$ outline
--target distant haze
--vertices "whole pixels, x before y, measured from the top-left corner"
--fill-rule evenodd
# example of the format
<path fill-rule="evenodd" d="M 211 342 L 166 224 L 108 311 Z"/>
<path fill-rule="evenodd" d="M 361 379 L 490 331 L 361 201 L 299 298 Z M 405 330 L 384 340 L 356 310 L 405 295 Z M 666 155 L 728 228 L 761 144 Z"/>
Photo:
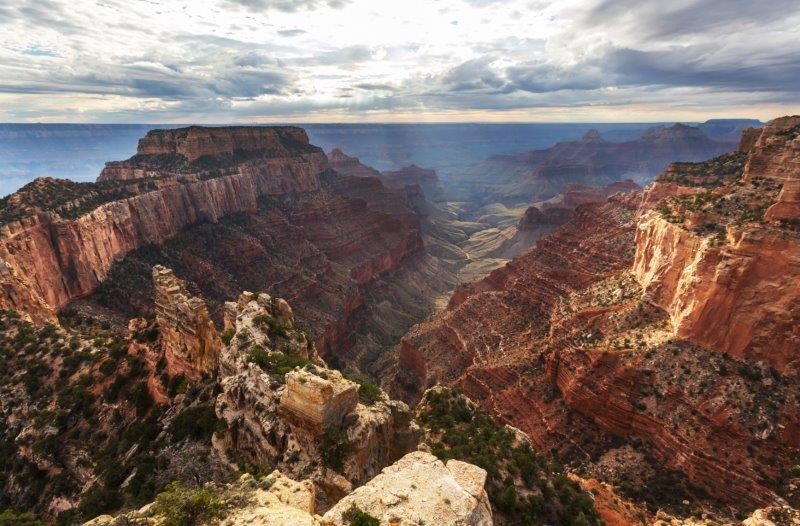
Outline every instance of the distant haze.
<path fill-rule="evenodd" d="M 546 148 L 559 141 L 577 139 L 592 128 L 597 129 L 605 139 L 615 141 L 634 139 L 656 123 L 593 123 L 551 124 L 301 124 L 308 132 L 312 143 L 328 150 L 340 148 L 349 154 L 360 157 L 363 162 L 380 170 L 390 170 L 413 164 L 457 174 L 460 167 L 477 163 L 493 155 L 521 153 L 528 150 Z M 35 178 L 46 176 L 93 182 L 106 162 L 126 159 L 136 153 L 137 140 L 151 129 L 170 126 L 151 124 L 116 125 L 23 124 L 0 124 L 0 196 L 9 194 Z M 731 120 L 705 123 L 700 127 L 715 140 L 735 144 L 743 127 L 757 125 L 758 121 Z"/>

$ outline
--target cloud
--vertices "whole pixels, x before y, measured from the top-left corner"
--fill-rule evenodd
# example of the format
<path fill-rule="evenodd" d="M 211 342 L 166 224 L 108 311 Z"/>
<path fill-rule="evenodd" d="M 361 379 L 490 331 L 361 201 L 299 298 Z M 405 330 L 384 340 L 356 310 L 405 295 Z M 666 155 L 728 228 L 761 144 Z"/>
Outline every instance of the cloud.
<path fill-rule="evenodd" d="M 284 30 L 280 30 L 279 29 L 278 34 L 285 37 L 292 37 L 304 34 L 306 33 L 306 31 L 302 29 L 286 29 Z"/>
<path fill-rule="evenodd" d="M 628 0 L 454 0 L 420 1 L 410 10 L 406 4 L 365 0 L 211 0 L 196 2 L 109 0 L 32 0 L 0 4 L 0 120 L 78 118 L 91 120 L 128 119 L 153 122 L 163 118 L 214 121 L 302 115 L 389 116 L 483 112 L 530 111 L 545 108 L 605 108 L 622 116 L 625 108 L 656 107 L 701 112 L 713 107 L 778 104 L 795 113 L 800 102 L 800 5 L 796 0 L 778 0 L 768 3 L 739 0 L 677 0 L 669 4 Z"/>
<path fill-rule="evenodd" d="M 601 0 L 584 14 L 581 21 L 585 26 L 594 27 L 610 24 L 634 24 L 643 36 L 658 37 L 716 33 L 720 29 L 727 32 L 734 32 L 744 27 L 759 28 L 784 18 L 789 14 L 797 12 L 799 6 L 797 0 L 771 0 L 767 2 L 755 2 L 751 0 L 692 0 L 681 2 L 642 2 L 638 0 Z"/>
<path fill-rule="evenodd" d="M 224 0 L 223 5 L 227 7 L 240 7 L 255 12 L 261 12 L 271 10 L 281 11 L 291 13 L 304 10 L 314 10 L 323 6 L 327 6 L 336 9 L 344 7 L 350 0 Z"/>

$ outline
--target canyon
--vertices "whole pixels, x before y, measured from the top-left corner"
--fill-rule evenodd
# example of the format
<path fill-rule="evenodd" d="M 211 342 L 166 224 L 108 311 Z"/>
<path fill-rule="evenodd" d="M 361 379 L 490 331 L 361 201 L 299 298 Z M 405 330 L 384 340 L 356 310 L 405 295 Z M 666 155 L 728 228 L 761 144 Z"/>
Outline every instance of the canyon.
<path fill-rule="evenodd" d="M 148 131 L 131 159 L 107 163 L 95 184 L 40 178 L 3 200 L 0 209 L 0 343 L 2 347 L 2 458 L 11 466 L 3 476 L 1 505 L 30 510 L 63 524 L 159 523 L 165 518 L 164 499 L 207 498 L 219 503 L 229 525 L 262 520 L 301 524 L 348 524 L 354 512 L 390 524 L 656 523 L 703 515 L 709 520 L 771 516 L 800 499 L 799 332 L 800 118 L 786 117 L 745 132 L 736 151 L 689 126 L 657 127 L 626 143 L 608 142 L 596 132 L 545 150 L 491 158 L 458 181 L 415 165 L 380 172 L 336 148 L 327 155 L 298 127 L 194 127 Z"/>
<path fill-rule="evenodd" d="M 597 130 L 590 130 L 581 139 L 560 142 L 547 149 L 533 150 L 515 155 L 495 155 L 480 163 L 452 172 L 445 173 L 442 181 L 451 199 L 474 202 L 479 206 L 494 202 L 502 203 L 508 206 L 530 203 L 546 199 L 559 192 L 563 185 L 576 182 L 593 186 L 602 186 L 624 179 L 631 179 L 640 184 L 646 183 L 676 161 L 701 161 L 729 151 L 735 147 L 726 136 L 714 141 L 701 128 L 680 124 L 668 127 L 660 126 L 647 129 L 637 138 L 620 142 L 604 139 Z"/>
<path fill-rule="evenodd" d="M 798 287 L 800 244 L 792 204 L 797 172 L 798 118 L 787 116 L 745 133 L 739 151 L 700 163 L 675 163 L 643 192 L 613 195 L 606 203 L 579 206 L 569 222 L 538 241 L 533 249 L 482 279 L 456 289 L 446 311 L 413 328 L 402 340 L 394 392 L 412 402 L 426 388 L 439 382 L 457 387 L 502 420 L 523 430 L 537 446 L 572 464 L 577 472 L 612 480 L 623 495 L 645 502 L 663 493 L 653 471 L 679 475 L 669 483 L 679 505 L 682 499 L 713 510 L 713 503 L 756 506 L 797 503 L 798 415 Z"/>

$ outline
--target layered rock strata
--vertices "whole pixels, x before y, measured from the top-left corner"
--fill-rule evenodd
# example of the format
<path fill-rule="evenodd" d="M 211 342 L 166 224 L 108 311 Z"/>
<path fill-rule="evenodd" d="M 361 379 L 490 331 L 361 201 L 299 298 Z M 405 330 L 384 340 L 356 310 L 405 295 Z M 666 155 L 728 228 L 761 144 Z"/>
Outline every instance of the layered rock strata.
<path fill-rule="evenodd" d="M 710 348 L 755 361 L 762 360 L 781 370 L 798 367 L 800 343 L 800 289 L 796 286 L 800 272 L 800 238 L 792 228 L 781 228 L 780 221 L 800 220 L 800 209 L 794 208 L 796 186 L 800 179 L 800 118 L 784 118 L 770 122 L 752 144 L 740 178 L 713 188 L 677 186 L 673 183 L 657 181 L 648 190 L 638 223 L 633 270 L 649 299 L 667 311 L 676 335 Z"/>
<path fill-rule="evenodd" d="M 613 196 L 606 204 L 579 206 L 572 220 L 538 242 L 533 249 L 487 277 L 456 290 L 447 311 L 414 328 L 402 341 L 396 387 L 410 397 L 436 382 L 455 385 L 503 420 L 524 430 L 539 447 L 585 468 L 619 447 L 619 439 L 627 440 L 656 463 L 655 474 L 675 469 L 686 481 L 670 483 L 677 501 L 699 499 L 703 493 L 715 502 L 732 503 L 744 511 L 794 498 L 800 415 L 797 411 L 798 287 L 800 245 L 793 224 L 763 214 L 777 201 L 794 169 L 795 128 L 790 119 L 771 122 L 756 140 L 748 139 L 753 148 L 694 165 L 674 165 L 641 196 Z M 617 483 L 629 475 L 613 474 Z M 646 477 L 635 482 L 647 488 Z"/>
<path fill-rule="evenodd" d="M 155 318 L 159 331 L 161 344 L 167 364 L 167 371 L 171 376 L 182 374 L 197 380 L 202 374 L 212 372 L 217 365 L 222 343 L 217 330 L 209 315 L 206 303 L 200 298 L 191 296 L 187 293 L 185 282 L 177 278 L 171 269 L 156 265 L 153 270 L 155 297 Z"/>
<path fill-rule="evenodd" d="M 252 162 L 233 164 L 220 174 L 205 172 L 200 168 L 185 175 L 169 175 L 169 171 L 157 169 L 161 154 L 149 153 L 153 148 L 147 146 L 134 160 L 119 164 L 119 169 L 133 169 L 145 159 L 160 175 L 154 189 L 145 186 L 141 194 L 103 204 L 74 219 L 64 219 L 57 213 L 43 210 L 25 219 L 4 224 L 0 230 L 0 258 L 16 277 L 44 301 L 44 305 L 30 305 L 16 286 L 0 299 L 4 306 L 26 312 L 37 319 L 57 312 L 71 301 L 90 293 L 106 278 L 113 263 L 132 251 L 146 245 L 159 245 L 175 237 L 186 227 L 204 221 L 216 222 L 234 212 L 252 212 L 258 210 L 258 199 L 263 196 L 319 190 L 320 186 L 318 174 L 328 166 L 324 153 L 307 146 L 299 150 L 286 147 L 284 141 L 303 143 L 303 134 L 267 128 L 262 131 L 273 138 L 271 143 L 261 145 L 268 151 L 276 151 L 278 155 Z M 177 143 L 172 143 L 176 151 L 194 156 L 203 152 L 197 144 L 182 149 Z M 127 175 L 104 173 L 104 179 L 127 178 Z M 214 130 L 213 138 L 225 137 L 224 131 Z M 181 130 L 171 130 L 172 135 L 179 135 Z"/>
<path fill-rule="evenodd" d="M 286 314 L 280 303 L 267 295 L 246 293 L 237 302 L 226 305 L 227 318 L 226 325 L 232 329 L 230 343 L 223 350 L 220 360 L 220 385 L 222 391 L 216 402 L 216 414 L 227 423 L 226 433 L 218 442 L 218 447 L 253 466 L 279 465 L 289 473 L 307 475 L 325 490 L 328 499 L 334 500 L 349 491 L 350 484 L 362 484 L 416 445 L 417 432 L 411 424 L 411 412 L 404 403 L 390 400 L 383 394 L 368 404 L 359 403 L 356 384 L 342 377 L 341 373 L 327 368 L 317 355 L 303 331 L 290 328 L 293 320 L 279 317 Z"/>

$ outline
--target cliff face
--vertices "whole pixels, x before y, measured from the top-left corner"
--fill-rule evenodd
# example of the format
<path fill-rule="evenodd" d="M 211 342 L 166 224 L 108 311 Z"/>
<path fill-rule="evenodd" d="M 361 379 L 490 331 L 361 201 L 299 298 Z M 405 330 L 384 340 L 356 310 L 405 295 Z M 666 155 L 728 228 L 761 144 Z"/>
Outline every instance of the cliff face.
<path fill-rule="evenodd" d="M 155 303 L 156 321 L 161 337 L 161 344 L 167 364 L 166 371 L 171 377 L 181 374 L 196 380 L 204 373 L 211 373 L 217 364 L 222 342 L 208 312 L 207 306 L 202 299 L 190 296 L 187 292 L 183 281 L 178 279 L 171 270 L 157 265 L 153 270 L 153 276 L 155 288 Z"/>
<path fill-rule="evenodd" d="M 797 367 L 800 332 L 798 328 L 800 299 L 797 278 L 800 274 L 800 239 L 790 222 L 800 220 L 800 209 L 795 209 L 795 188 L 800 181 L 800 118 L 785 118 L 770 122 L 755 140 L 742 141 L 751 145 L 739 180 L 709 188 L 698 186 L 679 186 L 657 180 L 648 191 L 638 224 L 633 270 L 649 298 L 668 312 L 676 335 L 707 347 L 755 361 L 763 360 L 780 370 Z M 716 183 L 719 179 L 709 172 L 708 176 Z M 667 176 L 673 181 L 676 169 Z M 690 179 L 695 184 L 703 181 Z"/>
<path fill-rule="evenodd" d="M 435 257 L 426 250 L 421 224 L 423 199 L 418 187 L 388 188 L 376 177 L 352 177 L 329 170 L 325 154 L 308 143 L 303 131 L 295 128 L 194 128 L 152 132 L 141 140 L 139 153 L 127 161 L 109 164 L 97 184 L 76 184 L 65 181 L 40 181 L 2 203 L 0 254 L 7 272 L 0 274 L 0 307 L 13 308 L 37 321 L 55 321 L 55 315 L 77 298 L 111 308 L 128 318 L 153 315 L 154 290 L 149 270 L 158 263 L 173 269 L 207 300 L 211 317 L 220 324 L 224 301 L 244 290 L 263 290 L 292 299 L 299 320 L 309 328 L 321 354 L 375 376 L 392 360 L 383 353 L 408 326 L 430 312 L 434 296 L 452 289 L 457 262 L 449 261 L 449 252 Z M 397 303 L 397 309 L 381 310 L 385 302 Z M 426 238 L 438 245 L 435 234 L 426 233 Z"/>
<path fill-rule="evenodd" d="M 642 194 L 617 195 L 604 204 L 579 206 L 570 222 L 539 240 L 533 249 L 481 280 L 457 289 L 446 311 L 413 328 L 402 340 L 395 388 L 412 399 L 436 381 L 456 386 L 500 419 L 525 431 L 538 446 L 611 483 L 623 494 L 657 508 L 674 500 L 702 501 L 700 487 L 711 502 L 732 503 L 745 511 L 786 498 L 796 503 L 792 470 L 800 448 L 800 415 L 796 409 L 798 386 L 798 287 L 800 246 L 794 222 L 766 214 L 796 180 L 796 124 L 790 119 L 771 122 L 756 139 L 742 141 L 747 150 L 697 164 L 677 163 Z M 603 459 L 623 456 L 620 444 L 629 444 L 642 459 L 610 467 Z M 673 472 L 669 496 L 657 489 L 664 474 Z M 636 494 L 625 491 L 627 483 L 643 488 Z"/>
<path fill-rule="evenodd" d="M 214 128 L 194 126 L 187 128 L 149 131 L 139 142 L 136 156 L 127 161 L 108 163 L 98 178 L 98 181 L 135 179 L 146 177 L 159 177 L 166 171 L 183 173 L 197 171 L 213 166 L 221 166 L 245 160 L 293 157 L 300 153 L 320 152 L 309 145 L 308 137 L 303 129 L 294 127 L 226 127 Z"/>
<path fill-rule="evenodd" d="M 360 177 L 379 177 L 388 187 L 400 189 L 407 186 L 416 186 L 422 191 L 428 200 L 435 202 L 444 200 L 443 189 L 435 170 L 425 169 L 415 165 L 406 166 L 398 170 L 380 172 L 361 163 L 357 157 L 349 156 L 338 149 L 333 149 L 329 155 L 331 167 L 344 174 Z"/>
<path fill-rule="evenodd" d="M 105 203 L 75 219 L 62 219 L 58 213 L 43 211 L 25 219 L 4 224 L 0 233 L 0 257 L 17 278 L 44 300 L 46 313 L 39 307 L 30 307 L 19 294 L 5 294 L 0 303 L 7 308 L 14 308 L 38 318 L 58 311 L 74 299 L 91 293 L 107 276 L 112 264 L 130 252 L 145 245 L 160 244 L 175 237 L 185 227 L 204 221 L 215 222 L 228 214 L 258 210 L 257 200 L 262 196 L 318 190 L 320 186 L 318 174 L 326 168 L 327 162 L 321 151 L 266 159 L 256 163 L 235 165 L 225 176 L 207 179 L 202 172 L 184 176 L 162 176 L 155 188 L 135 196 Z"/>

